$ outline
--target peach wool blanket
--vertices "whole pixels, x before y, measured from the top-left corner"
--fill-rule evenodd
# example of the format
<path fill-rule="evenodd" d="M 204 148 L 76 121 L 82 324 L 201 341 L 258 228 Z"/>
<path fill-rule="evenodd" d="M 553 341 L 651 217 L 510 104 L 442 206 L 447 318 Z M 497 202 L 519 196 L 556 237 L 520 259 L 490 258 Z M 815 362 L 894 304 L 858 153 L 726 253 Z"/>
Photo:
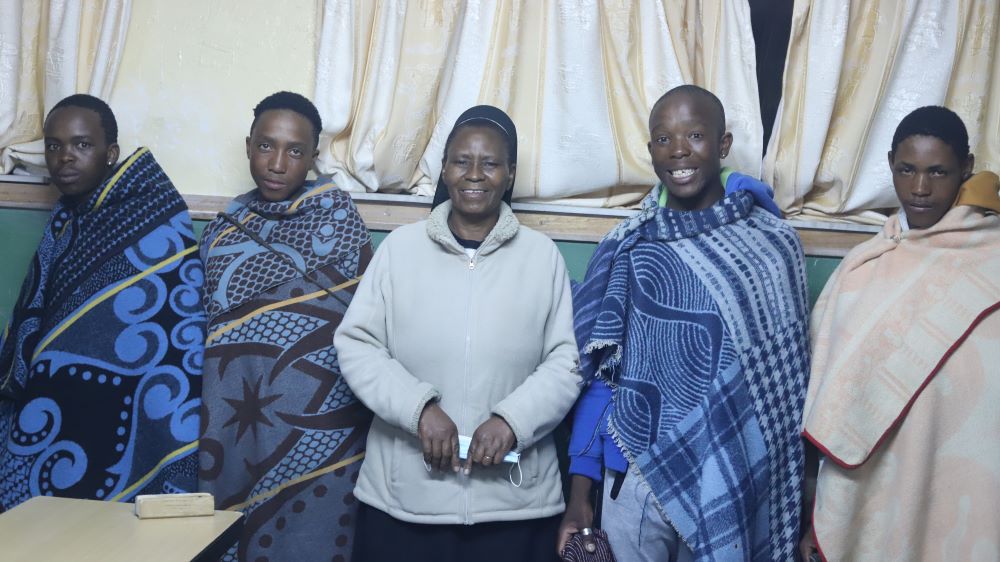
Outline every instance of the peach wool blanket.
<path fill-rule="evenodd" d="M 983 172 L 964 184 L 956 205 L 935 226 L 924 230 L 903 230 L 897 215 L 888 220 L 881 234 L 851 250 L 828 283 L 815 308 L 812 321 L 813 361 L 804 417 L 804 434 L 824 455 L 819 472 L 813 522 L 818 546 L 825 560 L 1000 560 L 1000 374 L 1000 225 L 997 175 Z"/>

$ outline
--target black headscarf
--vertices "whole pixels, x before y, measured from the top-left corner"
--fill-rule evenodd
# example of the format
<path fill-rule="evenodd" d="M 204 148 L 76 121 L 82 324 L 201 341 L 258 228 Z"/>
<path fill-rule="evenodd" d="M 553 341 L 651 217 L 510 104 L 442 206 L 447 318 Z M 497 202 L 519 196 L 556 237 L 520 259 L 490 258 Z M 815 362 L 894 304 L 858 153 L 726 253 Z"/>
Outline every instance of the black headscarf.
<path fill-rule="evenodd" d="M 515 125 L 506 113 L 498 108 L 488 105 L 480 105 L 471 108 L 462 113 L 457 120 L 446 141 L 445 148 L 445 156 L 451 142 L 457 131 L 466 126 L 489 126 L 504 134 L 508 150 L 509 164 L 516 164 L 517 158 L 517 137 Z M 439 175 L 437 186 L 432 205 L 432 209 L 450 198 L 447 188 Z M 510 205 L 513 187 L 504 193 L 503 201 Z"/>

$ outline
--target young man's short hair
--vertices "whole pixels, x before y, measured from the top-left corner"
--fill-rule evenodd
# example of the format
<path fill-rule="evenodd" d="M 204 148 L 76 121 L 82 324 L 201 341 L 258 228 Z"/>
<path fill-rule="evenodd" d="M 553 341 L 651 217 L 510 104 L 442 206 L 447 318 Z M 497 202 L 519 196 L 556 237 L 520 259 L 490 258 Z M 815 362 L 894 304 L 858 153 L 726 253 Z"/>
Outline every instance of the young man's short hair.
<path fill-rule="evenodd" d="M 655 114 L 659 106 L 671 97 L 680 94 L 684 94 L 705 100 L 715 111 L 716 115 L 714 116 L 718 125 L 720 137 L 726 133 L 726 122 L 724 106 L 719 98 L 714 94 L 708 90 L 692 84 L 684 84 L 671 89 L 661 96 L 654 104 L 650 113 L 651 116 Z"/>
<path fill-rule="evenodd" d="M 66 107 L 79 107 L 89 109 L 96 112 L 99 116 L 102 127 L 105 133 L 105 140 L 108 145 L 117 143 L 118 137 L 118 128 L 116 119 L 109 105 L 99 98 L 86 94 L 73 94 L 59 101 L 49 112 L 47 116 L 52 114 L 55 110 Z"/>
<path fill-rule="evenodd" d="M 297 93 L 285 91 L 279 91 L 264 98 L 253 110 L 254 119 L 251 125 L 251 132 L 256 124 L 259 118 L 264 112 L 272 110 L 289 110 L 297 113 L 309 120 L 312 125 L 313 133 L 314 147 L 318 146 L 320 133 L 322 129 L 322 121 L 317 108 L 309 99 Z"/>
<path fill-rule="evenodd" d="M 964 161 L 970 153 L 969 138 L 965 124 L 959 116 L 950 109 L 940 106 L 924 106 L 913 111 L 903 118 L 897 127 L 892 140 L 891 151 L 895 153 L 900 143 L 912 136 L 928 136 L 935 137 L 951 147 L 960 161 Z"/>

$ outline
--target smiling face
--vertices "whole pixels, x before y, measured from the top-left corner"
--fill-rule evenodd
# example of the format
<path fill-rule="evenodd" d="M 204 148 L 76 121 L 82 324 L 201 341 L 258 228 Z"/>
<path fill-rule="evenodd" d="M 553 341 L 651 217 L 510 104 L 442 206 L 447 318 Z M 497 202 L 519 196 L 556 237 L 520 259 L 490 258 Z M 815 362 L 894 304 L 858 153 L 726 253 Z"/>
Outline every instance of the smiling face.
<path fill-rule="evenodd" d="M 974 162 L 971 153 L 965 161 L 960 160 L 951 146 L 936 137 L 923 135 L 913 135 L 899 143 L 895 152 L 890 151 L 888 155 L 895 191 L 911 228 L 920 229 L 928 228 L 936 224 L 952 206 L 962 183 L 971 174 Z"/>
<path fill-rule="evenodd" d="M 119 155 L 118 144 L 107 144 L 105 132 L 97 112 L 83 107 L 65 106 L 51 111 L 43 126 L 46 164 L 51 180 L 63 195 L 76 202 L 82 201 L 107 178 Z"/>
<path fill-rule="evenodd" d="M 457 132 L 449 145 L 442 163 L 442 180 L 447 188 L 452 202 L 452 218 L 458 226 L 498 221 L 500 205 L 505 192 L 513 187 L 515 165 L 510 162 L 505 139 L 499 131 L 487 126 L 466 126 Z"/>
<path fill-rule="evenodd" d="M 654 109 L 650 117 L 650 140 L 648 146 L 655 172 L 669 193 L 668 206 L 673 209 L 690 211 L 708 208 L 724 196 L 724 189 L 720 180 L 721 160 L 728 155 L 732 142 L 732 135 L 724 131 L 724 124 L 719 123 L 718 110 L 704 97 L 686 93 L 677 93 L 661 101 Z"/>
<path fill-rule="evenodd" d="M 282 109 L 265 111 L 257 120 L 246 140 L 246 149 L 250 164 L 250 172 L 262 198 L 273 202 L 286 200 L 296 193 L 302 186 L 318 155 L 311 122 L 305 117 L 294 111 Z"/>

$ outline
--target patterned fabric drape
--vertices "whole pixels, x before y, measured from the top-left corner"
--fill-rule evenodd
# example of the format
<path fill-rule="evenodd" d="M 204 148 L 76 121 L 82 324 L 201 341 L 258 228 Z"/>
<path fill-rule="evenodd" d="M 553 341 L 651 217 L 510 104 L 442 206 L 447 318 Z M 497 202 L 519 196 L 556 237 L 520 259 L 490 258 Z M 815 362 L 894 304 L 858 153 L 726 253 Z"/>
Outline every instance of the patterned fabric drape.
<path fill-rule="evenodd" d="M 764 179 L 774 186 L 779 204 L 787 213 L 818 217 L 852 215 L 856 218 L 880 223 L 885 217 L 872 210 L 897 207 L 886 157 L 896 125 L 908 113 L 921 105 L 942 104 L 956 111 L 967 124 L 978 170 L 1000 168 L 1000 70 L 1000 3 L 988 0 L 799 0 L 795 4 L 782 104 L 767 154 Z"/>
<path fill-rule="evenodd" d="M 45 495 L 107 501 L 130 501 L 138 494 L 193 492 L 197 489 L 197 448 L 206 320 L 200 297 L 204 274 L 186 204 L 148 149 L 142 147 L 118 166 L 115 173 L 76 207 L 59 200 L 52 212 L 23 283 L 8 329 L 0 342 L 0 385 L 5 395 L 0 401 L 0 513 L 33 497 Z"/>
<path fill-rule="evenodd" d="M 489 2 L 449 0 L 325 0 L 318 58 L 315 95 L 331 145 L 324 146 L 317 167 L 346 189 L 412 192 L 431 196 L 439 172 L 444 141 L 459 113 L 471 106 L 484 103 L 499 106 L 512 115 L 521 137 L 514 198 L 522 200 L 566 200 L 578 205 L 612 206 L 636 203 L 655 181 L 646 146 L 648 111 L 659 96 L 671 87 L 690 81 L 716 91 L 725 105 L 735 144 L 726 164 L 754 175 L 760 171 L 762 133 L 749 11 L 746 3 L 715 0 L 498 0 Z"/>
<path fill-rule="evenodd" d="M 9 173 L 17 163 L 24 163 L 31 171 L 44 174 L 44 159 L 42 154 L 41 127 L 45 112 L 62 98 L 77 92 L 85 92 L 105 99 L 109 98 L 120 60 L 128 26 L 132 0 L 4 0 L 0 5 L 0 173 Z"/>

